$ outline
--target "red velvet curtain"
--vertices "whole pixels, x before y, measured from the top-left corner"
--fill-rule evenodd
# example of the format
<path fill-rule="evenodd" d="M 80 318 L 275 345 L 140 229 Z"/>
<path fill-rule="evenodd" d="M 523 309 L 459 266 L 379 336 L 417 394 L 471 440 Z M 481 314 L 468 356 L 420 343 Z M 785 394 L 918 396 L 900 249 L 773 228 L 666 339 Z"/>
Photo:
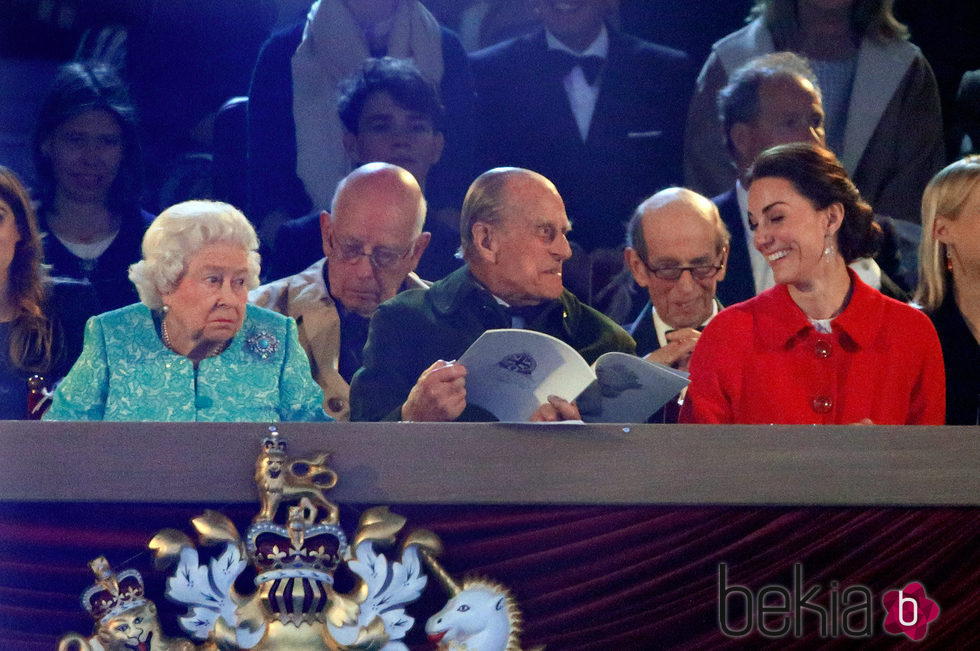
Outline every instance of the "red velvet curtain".
<path fill-rule="evenodd" d="M 824 606 L 830 584 L 867 586 L 873 593 L 873 638 L 859 641 L 862 647 L 890 648 L 904 639 L 883 633 L 881 595 L 919 580 L 942 609 L 919 648 L 980 648 L 980 508 L 875 508 L 686 506 L 582 507 L 434 506 L 392 506 L 409 520 L 405 530 L 427 527 L 441 536 L 446 550 L 441 560 L 452 576 L 478 574 L 509 585 L 524 613 L 523 646 L 547 645 L 548 649 L 596 649 L 709 648 L 729 646 L 811 647 L 822 642 L 816 616 L 803 616 L 803 637 L 768 640 L 755 632 L 738 641 L 724 637 L 718 624 L 718 566 L 727 563 L 729 585 L 740 584 L 756 591 L 767 584 L 792 585 L 794 564 L 800 563 L 806 588 L 819 583 Z M 93 580 L 86 563 L 103 553 L 116 570 L 133 567 L 141 571 L 167 633 L 180 636 L 175 619 L 184 612 L 162 597 L 166 573 L 155 570 L 146 543 L 161 528 L 177 528 L 194 537 L 189 521 L 206 506 L 170 505 L 9 503 L 0 505 L 0 649 L 53 649 L 59 636 L 69 630 L 89 635 L 93 624 L 80 605 L 79 595 Z M 410 611 L 417 621 L 409 642 L 416 649 L 432 649 L 421 632 L 424 622 L 447 598 L 434 580 Z M 258 508 L 251 504 L 216 506 L 243 531 Z M 342 524 L 352 536 L 361 508 L 342 506 Z M 742 626 L 740 600 L 732 597 L 729 623 Z M 854 642 L 841 637 L 835 645 L 852 646 Z"/>

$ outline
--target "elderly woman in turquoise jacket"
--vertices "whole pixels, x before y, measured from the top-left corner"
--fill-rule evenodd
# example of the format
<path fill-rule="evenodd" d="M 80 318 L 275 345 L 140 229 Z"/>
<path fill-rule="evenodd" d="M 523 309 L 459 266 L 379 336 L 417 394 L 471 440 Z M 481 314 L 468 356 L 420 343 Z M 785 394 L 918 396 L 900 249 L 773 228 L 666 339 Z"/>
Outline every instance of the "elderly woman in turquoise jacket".
<path fill-rule="evenodd" d="M 256 233 L 242 213 L 228 204 L 206 201 L 188 201 L 171 207 L 159 215 L 146 232 L 142 245 L 143 260 L 131 266 L 129 273 L 142 302 L 94 317 L 87 322 L 83 352 L 55 393 L 46 420 L 217 421 L 330 420 L 321 408 L 322 392 L 312 378 L 307 357 L 298 341 L 296 324 L 291 318 L 247 304 L 247 290 L 258 286 L 259 262 Z"/>

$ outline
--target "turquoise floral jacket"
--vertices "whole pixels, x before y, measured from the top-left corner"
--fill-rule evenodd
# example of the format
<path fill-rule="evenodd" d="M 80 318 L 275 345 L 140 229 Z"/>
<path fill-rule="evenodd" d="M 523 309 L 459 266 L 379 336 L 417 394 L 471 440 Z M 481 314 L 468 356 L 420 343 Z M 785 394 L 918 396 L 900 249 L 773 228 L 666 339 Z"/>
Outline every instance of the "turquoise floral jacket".
<path fill-rule="evenodd" d="M 246 421 L 250 422 L 332 420 L 321 410 L 322 391 L 312 378 L 308 359 L 298 340 L 295 320 L 248 304 L 243 326 L 222 354 L 202 360 L 195 371 L 192 361 L 167 349 L 160 339 L 150 310 L 144 304 L 135 304 L 91 318 L 86 325 L 83 353 L 54 393 L 52 405 L 43 418 L 47 420 L 172 421 Z"/>

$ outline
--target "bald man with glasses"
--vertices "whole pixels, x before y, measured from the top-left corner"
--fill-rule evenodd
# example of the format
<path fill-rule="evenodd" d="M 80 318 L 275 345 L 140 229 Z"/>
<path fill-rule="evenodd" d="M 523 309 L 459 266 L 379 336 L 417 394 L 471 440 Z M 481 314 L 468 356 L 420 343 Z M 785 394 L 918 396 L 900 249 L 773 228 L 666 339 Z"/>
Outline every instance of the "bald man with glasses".
<path fill-rule="evenodd" d="M 716 207 L 709 199 L 685 188 L 668 188 L 646 199 L 636 210 L 628 227 L 628 245 L 625 252 L 626 262 L 637 284 L 646 289 L 650 299 L 629 331 L 637 343 L 637 353 L 650 360 L 686 371 L 689 360 L 702 328 L 720 308 L 715 296 L 717 285 L 725 276 L 729 243 L 729 235 Z"/>
<path fill-rule="evenodd" d="M 629 223 L 627 234 L 626 262 L 637 284 L 648 291 L 649 300 L 629 330 L 637 345 L 637 354 L 648 360 L 686 371 L 702 329 L 721 307 L 716 297 L 717 284 L 725 277 L 730 237 L 714 203 L 705 197 L 684 188 L 667 188 L 648 198 L 639 205 Z M 684 392 L 677 401 L 671 401 L 651 417 L 648 422 L 676 423 Z"/>
<path fill-rule="evenodd" d="M 313 375 L 324 391 L 323 409 L 337 420 L 348 420 L 350 410 L 349 385 L 355 371 L 360 367 L 370 319 L 380 304 L 405 289 L 428 287 L 414 272 L 431 234 L 422 230 L 426 212 L 426 203 L 416 178 L 403 168 L 385 163 L 370 163 L 355 170 L 338 184 L 330 210 L 320 213 L 320 228 L 324 257 L 302 272 L 257 288 L 248 295 L 252 303 L 296 318 L 300 342 L 309 356 Z"/>

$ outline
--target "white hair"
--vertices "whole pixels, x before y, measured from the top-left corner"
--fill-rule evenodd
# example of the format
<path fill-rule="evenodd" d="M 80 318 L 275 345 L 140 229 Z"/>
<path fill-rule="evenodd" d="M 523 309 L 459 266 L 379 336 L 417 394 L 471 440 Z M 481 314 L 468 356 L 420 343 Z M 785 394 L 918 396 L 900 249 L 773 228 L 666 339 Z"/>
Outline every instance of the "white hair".
<path fill-rule="evenodd" d="M 260 257 L 257 252 L 258 241 L 254 228 L 241 211 L 226 203 L 201 200 L 192 200 L 177 204 L 163 211 L 147 229 L 142 242 L 142 260 L 129 267 L 129 278 L 135 285 L 142 303 L 153 310 L 163 308 L 162 294 L 172 292 L 181 281 L 190 259 L 203 247 L 220 243 L 242 246 L 248 253 L 248 288 L 253 289 L 259 285 Z"/>

